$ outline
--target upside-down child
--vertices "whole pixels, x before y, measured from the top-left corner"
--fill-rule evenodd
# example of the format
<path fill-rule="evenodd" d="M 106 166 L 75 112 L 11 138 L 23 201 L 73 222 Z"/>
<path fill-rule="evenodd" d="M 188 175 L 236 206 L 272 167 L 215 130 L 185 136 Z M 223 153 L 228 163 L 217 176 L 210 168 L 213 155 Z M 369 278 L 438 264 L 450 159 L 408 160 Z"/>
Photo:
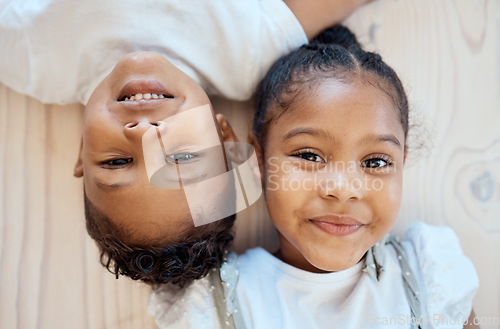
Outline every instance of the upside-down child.
<path fill-rule="evenodd" d="M 226 308 L 225 322 L 238 328 L 380 328 L 385 326 L 403 328 L 461 328 L 471 314 L 473 298 L 478 286 L 478 279 L 473 265 L 462 252 L 457 237 L 449 228 L 435 227 L 419 222 L 412 225 L 406 232 L 406 240 L 401 242 L 389 233 L 397 218 L 401 202 L 402 174 L 407 152 L 408 102 L 404 89 L 397 75 L 377 54 L 364 51 L 352 33 L 344 27 L 338 26 L 323 32 L 316 40 L 283 57 L 274 64 L 259 87 L 257 106 L 250 138 L 258 154 L 265 198 L 270 217 L 278 231 L 280 247 L 273 255 L 261 248 L 252 249 L 240 256 L 230 254 L 220 270 L 223 292 L 218 303 Z M 212 281 L 200 281 L 177 294 L 160 289 L 154 293 L 150 306 L 161 328 L 167 327 L 176 317 L 169 308 L 174 297 L 181 301 L 178 306 L 187 309 L 192 328 L 197 328 L 210 312 L 202 309 L 203 299 L 200 291 L 219 288 Z"/>
<path fill-rule="evenodd" d="M 173 282 L 182 285 L 205 275 L 209 269 L 218 266 L 232 236 L 231 229 L 235 214 L 207 225 L 194 227 L 192 214 L 182 188 L 164 189 L 153 186 L 148 175 L 141 137 L 149 129 L 161 129 L 159 124 L 180 113 L 204 107 L 206 116 L 193 118 L 208 118 L 200 134 L 208 128 L 213 146 L 232 140 L 234 136 L 226 120 L 222 116 L 215 117 L 206 93 L 220 95 L 233 99 L 244 99 L 250 97 L 256 85 L 272 62 L 281 55 L 305 43 L 322 29 L 348 16 L 353 10 L 367 1 L 282 1 L 278 0 L 256 1 L 198 1 L 152 0 L 138 2 L 129 0 L 81 1 L 30 1 L 10 0 L 0 6 L 0 80 L 9 87 L 48 103 L 80 102 L 86 104 L 81 150 L 75 170 L 75 176 L 83 177 L 86 220 L 89 233 L 101 250 L 103 264 L 118 275 L 122 274 L 151 283 Z M 173 154 L 165 154 L 177 167 L 194 156 L 185 149 Z M 220 147 L 219 157 L 224 157 L 224 148 Z"/>

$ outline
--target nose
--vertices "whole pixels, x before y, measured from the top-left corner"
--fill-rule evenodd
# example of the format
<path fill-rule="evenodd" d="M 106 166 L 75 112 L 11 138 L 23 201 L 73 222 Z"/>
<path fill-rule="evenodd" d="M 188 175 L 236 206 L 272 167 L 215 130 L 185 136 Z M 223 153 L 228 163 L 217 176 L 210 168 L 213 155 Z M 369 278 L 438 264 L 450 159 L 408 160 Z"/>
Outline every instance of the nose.
<path fill-rule="evenodd" d="M 149 130 L 150 129 L 159 128 L 163 126 L 165 124 L 161 121 L 150 121 L 146 119 L 147 120 L 140 120 L 132 122 L 130 122 L 124 125 L 124 132 L 126 137 L 131 139 L 138 138 L 142 138 L 145 132 Z"/>
<path fill-rule="evenodd" d="M 351 168 L 330 168 L 321 176 L 324 176 L 320 179 L 318 191 L 321 197 L 327 199 L 336 199 L 342 203 L 349 201 L 362 199 L 365 193 L 366 189 L 364 185 L 361 173 L 359 173 L 357 169 Z"/>

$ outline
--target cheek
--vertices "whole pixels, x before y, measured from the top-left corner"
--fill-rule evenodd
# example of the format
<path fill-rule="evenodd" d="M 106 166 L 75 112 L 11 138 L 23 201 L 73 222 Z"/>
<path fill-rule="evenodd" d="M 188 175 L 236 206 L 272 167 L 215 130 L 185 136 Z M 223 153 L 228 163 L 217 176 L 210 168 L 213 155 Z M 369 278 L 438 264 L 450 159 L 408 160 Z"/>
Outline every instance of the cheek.
<path fill-rule="evenodd" d="M 95 150 L 106 145 L 112 144 L 113 146 L 119 139 L 121 142 L 121 138 L 123 131 L 123 127 L 115 123 L 113 120 L 106 116 L 102 116 L 100 117 L 96 116 L 88 120 L 84 121 L 83 134 L 83 140 L 87 147 Z"/>
<path fill-rule="evenodd" d="M 264 178 L 265 195 L 268 209 L 272 219 L 277 219 L 285 214 L 288 216 L 292 215 L 302 207 L 315 193 L 312 183 L 311 173 L 306 173 L 301 171 L 296 168 L 280 166 L 278 170 L 273 170 L 269 169 L 265 171 Z"/>
<path fill-rule="evenodd" d="M 393 223 L 396 219 L 398 214 L 401 203 L 402 197 L 402 178 L 399 174 L 389 179 L 382 180 L 383 184 L 379 184 L 376 186 L 382 186 L 382 188 L 378 188 L 373 190 L 374 200 L 374 207 L 376 207 L 378 213 L 377 217 L 383 219 L 389 223 Z"/>

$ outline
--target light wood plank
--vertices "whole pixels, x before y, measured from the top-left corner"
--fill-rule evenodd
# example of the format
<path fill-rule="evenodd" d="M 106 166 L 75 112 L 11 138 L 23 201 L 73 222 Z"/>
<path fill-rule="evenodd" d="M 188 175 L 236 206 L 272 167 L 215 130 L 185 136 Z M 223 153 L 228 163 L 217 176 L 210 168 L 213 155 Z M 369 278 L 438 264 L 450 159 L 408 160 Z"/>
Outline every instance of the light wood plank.
<path fill-rule="evenodd" d="M 72 177 L 72 169 L 76 159 L 80 140 L 83 108 L 79 105 L 61 106 L 45 105 L 0 86 L 1 138 L 0 142 L 1 172 L 0 212 L 1 216 L 0 247 L 0 328 L 155 328 L 154 321 L 145 311 L 150 291 L 148 287 L 124 278 L 117 281 L 98 264 L 97 248 L 85 232 L 82 199 L 82 181 Z"/>

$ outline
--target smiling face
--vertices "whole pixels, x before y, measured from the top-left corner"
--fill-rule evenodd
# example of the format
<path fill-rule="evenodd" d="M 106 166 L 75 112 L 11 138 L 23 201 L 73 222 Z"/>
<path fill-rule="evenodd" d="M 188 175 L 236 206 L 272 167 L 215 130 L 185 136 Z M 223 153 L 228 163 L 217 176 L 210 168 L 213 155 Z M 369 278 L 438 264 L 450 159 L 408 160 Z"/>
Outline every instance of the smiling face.
<path fill-rule="evenodd" d="M 405 155 L 405 134 L 400 122 L 399 113 L 385 93 L 370 85 L 356 81 L 343 83 L 333 79 L 318 80 L 315 88 L 301 90 L 300 96 L 279 116 L 269 123 L 260 160 L 264 178 L 266 200 L 270 216 L 278 230 L 280 245 L 278 256 L 286 262 L 298 268 L 315 272 L 344 270 L 355 265 L 374 244 L 388 233 L 396 219 L 401 202 L 402 172 Z"/>
<path fill-rule="evenodd" d="M 120 60 L 112 71 L 93 92 L 85 109 L 82 145 L 74 176 L 83 176 L 85 189 L 88 198 L 96 208 L 103 212 L 120 231 L 124 242 L 136 245 L 149 245 L 157 242 L 175 242 L 187 235 L 193 227 L 193 212 L 211 205 L 189 205 L 184 189 L 179 185 L 185 177 L 197 181 L 205 177 L 214 177 L 226 171 L 222 141 L 232 141 L 234 136 L 224 118 L 213 114 L 208 97 L 199 85 L 160 55 L 152 52 L 139 52 L 129 54 Z M 159 150 L 164 166 L 169 165 L 183 174 L 177 180 L 177 185 L 165 188 L 153 186 L 150 181 L 152 174 L 147 172 L 147 166 L 151 164 L 151 154 L 143 139 L 146 132 L 152 132 L 155 138 L 154 143 L 163 146 Z M 217 195 L 226 193 L 226 181 L 201 190 Z M 205 154 L 201 151 L 208 148 L 214 151 Z M 206 165 L 205 157 L 210 157 L 210 166 Z M 221 134 L 220 123 L 226 128 Z"/>

